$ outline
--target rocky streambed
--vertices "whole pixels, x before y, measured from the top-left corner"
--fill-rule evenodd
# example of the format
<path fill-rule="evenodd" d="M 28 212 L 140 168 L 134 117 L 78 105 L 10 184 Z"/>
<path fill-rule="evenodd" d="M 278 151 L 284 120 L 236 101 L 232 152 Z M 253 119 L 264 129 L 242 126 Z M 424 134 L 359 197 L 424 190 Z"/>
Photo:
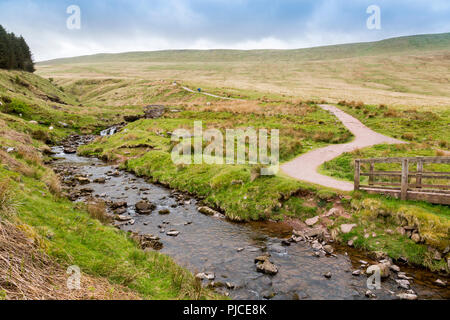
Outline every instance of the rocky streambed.
<path fill-rule="evenodd" d="M 342 248 L 333 243 L 322 229 L 312 227 L 301 232 L 294 231 L 288 225 L 270 222 L 245 223 L 232 223 L 221 214 L 203 205 L 195 198 L 147 181 L 130 173 L 118 170 L 117 166 L 106 164 L 98 159 L 81 157 L 72 152 L 78 145 L 90 141 L 90 137 L 72 137 L 64 146 L 53 148 L 56 160 L 52 164 L 68 189 L 72 201 L 101 201 L 105 203 L 116 227 L 128 232 L 139 242 L 144 250 L 157 250 L 172 257 L 177 263 L 189 269 L 207 285 L 235 299 L 450 299 L 450 291 L 446 285 L 447 278 L 421 270 L 412 269 L 405 265 L 396 265 L 390 260 L 383 257 L 373 260 L 350 248 Z M 368 290 L 366 270 L 372 265 L 378 265 L 382 272 L 381 290 Z"/>

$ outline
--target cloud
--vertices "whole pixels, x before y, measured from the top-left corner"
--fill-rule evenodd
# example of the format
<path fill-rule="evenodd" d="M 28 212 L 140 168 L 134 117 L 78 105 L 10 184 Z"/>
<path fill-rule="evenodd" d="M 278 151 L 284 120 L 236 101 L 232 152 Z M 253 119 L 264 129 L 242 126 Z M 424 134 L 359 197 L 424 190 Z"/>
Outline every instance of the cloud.
<path fill-rule="evenodd" d="M 171 49 L 211 49 L 215 48 L 236 49 L 259 49 L 270 48 L 279 49 L 296 48 L 331 44 L 378 40 L 389 37 L 426 33 L 450 32 L 450 3 L 446 0 L 340 0 L 146 0 L 10 0 L 0 0 L 0 21 L 7 29 L 25 37 L 38 60 L 98 53 Z M 82 30 L 67 30 L 66 25 L 66 8 L 73 4 L 80 5 L 82 16 Z M 382 30 L 370 30 L 366 29 L 367 7 L 373 4 L 380 5 L 382 12 Z"/>

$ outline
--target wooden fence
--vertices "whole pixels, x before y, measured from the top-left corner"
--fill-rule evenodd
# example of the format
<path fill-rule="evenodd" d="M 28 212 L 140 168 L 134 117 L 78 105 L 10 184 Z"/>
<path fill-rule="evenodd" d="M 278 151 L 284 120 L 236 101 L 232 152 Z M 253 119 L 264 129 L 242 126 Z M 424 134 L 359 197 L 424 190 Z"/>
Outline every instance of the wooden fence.
<path fill-rule="evenodd" d="M 450 164 L 450 157 L 417 157 L 411 158 L 400 157 L 396 158 L 385 158 L 359 159 L 355 160 L 355 165 L 354 186 L 355 190 L 364 190 L 373 193 L 378 193 L 387 194 L 403 200 L 421 200 L 433 203 L 444 204 L 450 205 L 450 185 L 448 182 L 450 178 L 450 172 L 428 172 L 424 170 L 424 165 L 429 164 Z M 380 171 L 375 170 L 375 164 L 381 163 L 394 164 L 396 163 L 401 164 L 402 171 Z M 361 182 L 361 177 L 368 176 L 368 184 L 364 186 Z M 362 164 L 366 164 L 369 168 L 369 172 L 362 172 Z M 411 171 L 411 165 L 416 164 L 416 171 Z M 400 181 L 386 181 L 387 178 Z M 378 178 L 382 177 L 382 182 Z M 433 181 L 438 181 L 437 185 Z M 424 182 L 432 180 L 431 182 Z"/>

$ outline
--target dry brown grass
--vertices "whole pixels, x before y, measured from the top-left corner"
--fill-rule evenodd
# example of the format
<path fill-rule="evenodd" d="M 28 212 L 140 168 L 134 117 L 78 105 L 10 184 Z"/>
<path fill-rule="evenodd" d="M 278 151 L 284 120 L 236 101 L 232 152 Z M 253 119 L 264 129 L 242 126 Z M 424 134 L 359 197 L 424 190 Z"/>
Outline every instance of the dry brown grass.
<path fill-rule="evenodd" d="M 35 169 L 31 167 L 27 166 L 10 155 L 4 151 L 0 149 L 0 163 L 4 164 L 8 168 L 13 171 L 19 172 L 28 177 L 31 177 L 35 175 Z"/>
<path fill-rule="evenodd" d="M 48 255 L 44 253 L 39 244 L 40 240 L 29 236 L 16 226 L 6 221 L 0 221 L 0 295 L 1 299 L 18 300 L 109 300 L 115 299 L 120 300 L 140 299 L 137 295 L 122 287 L 110 284 L 107 280 L 81 274 L 81 290 L 68 290 L 67 285 L 68 275 L 63 267 L 52 260 Z"/>
<path fill-rule="evenodd" d="M 17 204 L 14 200 L 13 193 L 11 189 L 10 183 L 9 179 L 6 179 L 0 182 L 0 216 L 2 215 L 8 217 L 12 216 L 15 212 L 15 211 Z"/>
<path fill-rule="evenodd" d="M 179 62 L 133 62 L 78 64 L 38 66 L 38 74 L 47 77 L 54 77 L 56 82 L 65 86 L 82 79 L 121 79 L 128 85 L 117 89 L 117 94 L 111 93 L 104 95 L 105 103 L 111 105 L 137 105 L 145 103 L 146 90 L 145 85 L 155 79 L 176 79 L 182 82 L 188 82 L 200 87 L 232 88 L 289 95 L 307 100 L 325 100 L 331 103 L 335 103 L 340 100 L 362 100 L 369 104 L 386 104 L 394 107 L 417 106 L 421 108 L 441 108 L 450 106 L 450 82 L 448 82 L 448 72 L 450 65 L 447 51 L 437 51 L 409 54 L 373 56 L 317 61 L 268 61 L 264 64 L 257 61 L 209 62 L 199 61 L 185 64 L 181 67 Z"/>
<path fill-rule="evenodd" d="M 62 190 L 59 178 L 52 172 L 50 172 L 46 174 L 42 179 L 45 183 L 52 194 L 57 196 L 61 196 Z"/>
<path fill-rule="evenodd" d="M 106 206 L 105 202 L 97 199 L 92 199 L 88 202 L 87 209 L 87 210 L 91 217 L 105 224 L 111 222 L 111 219 L 107 212 Z"/>

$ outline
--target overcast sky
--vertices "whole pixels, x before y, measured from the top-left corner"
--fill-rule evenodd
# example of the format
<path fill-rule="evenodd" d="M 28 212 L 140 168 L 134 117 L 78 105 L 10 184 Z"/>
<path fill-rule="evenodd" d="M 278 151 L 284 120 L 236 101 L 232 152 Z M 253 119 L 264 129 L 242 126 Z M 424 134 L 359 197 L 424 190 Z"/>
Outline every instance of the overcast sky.
<path fill-rule="evenodd" d="M 0 0 L 0 22 L 7 30 L 23 35 L 29 44 L 37 61 L 88 54 L 171 49 L 252 49 L 273 48 L 277 49 L 300 48 L 322 45 L 379 40 L 391 37 L 417 34 L 450 32 L 450 0 L 266 0 Z M 370 5 L 378 5 L 381 10 L 381 30 L 368 30 L 366 22 L 370 15 L 365 12 Z M 69 5 L 79 5 L 81 12 L 81 28 L 77 30 L 68 30 L 66 22 L 70 15 L 66 12 Z"/>

